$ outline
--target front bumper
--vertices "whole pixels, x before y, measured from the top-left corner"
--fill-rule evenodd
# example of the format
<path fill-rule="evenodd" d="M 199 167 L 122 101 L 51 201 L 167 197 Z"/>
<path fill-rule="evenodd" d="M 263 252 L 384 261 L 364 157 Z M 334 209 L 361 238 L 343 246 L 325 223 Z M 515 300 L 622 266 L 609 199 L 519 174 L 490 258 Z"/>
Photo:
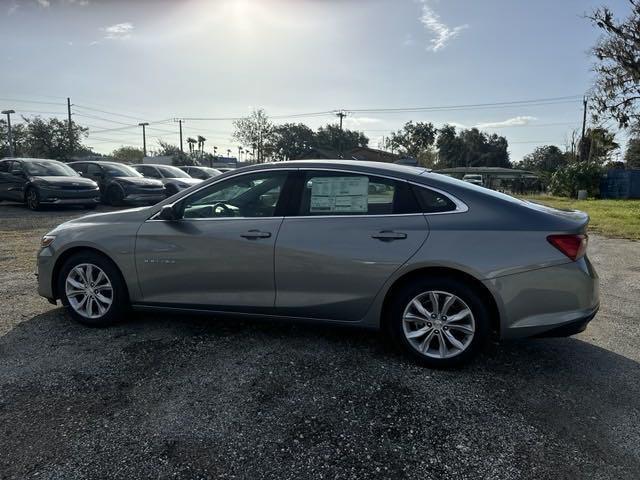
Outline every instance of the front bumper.
<path fill-rule="evenodd" d="M 57 205 L 98 204 L 100 200 L 100 193 L 98 189 L 92 190 L 63 190 L 47 189 L 39 188 L 40 204 Z"/>
<path fill-rule="evenodd" d="M 500 315 L 500 338 L 507 339 L 547 335 L 557 336 L 563 333 L 571 335 L 577 333 L 595 316 L 600 303 L 598 277 L 587 257 L 583 257 L 577 261 L 528 271 L 521 273 L 494 278 L 484 282 L 494 295 Z"/>

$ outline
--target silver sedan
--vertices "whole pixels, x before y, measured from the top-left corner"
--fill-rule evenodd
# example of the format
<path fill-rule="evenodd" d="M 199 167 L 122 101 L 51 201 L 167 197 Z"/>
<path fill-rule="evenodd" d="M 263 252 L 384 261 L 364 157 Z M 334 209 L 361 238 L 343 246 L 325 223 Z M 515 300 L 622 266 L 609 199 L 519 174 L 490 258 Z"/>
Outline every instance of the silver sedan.
<path fill-rule="evenodd" d="M 64 223 L 44 236 L 38 257 L 39 293 L 54 303 L 59 299 L 74 319 L 91 326 L 106 326 L 124 319 L 129 310 L 195 311 L 231 316 L 285 317 L 294 321 L 316 321 L 381 329 L 410 354 L 431 367 L 456 366 L 474 357 L 490 337 L 505 339 L 533 336 L 564 336 L 582 332 L 599 307 L 598 278 L 586 255 L 588 217 L 582 212 L 554 210 L 418 168 L 376 163 L 337 160 L 285 162 L 248 167 L 224 174 L 194 186 L 155 206 L 91 215 Z"/>

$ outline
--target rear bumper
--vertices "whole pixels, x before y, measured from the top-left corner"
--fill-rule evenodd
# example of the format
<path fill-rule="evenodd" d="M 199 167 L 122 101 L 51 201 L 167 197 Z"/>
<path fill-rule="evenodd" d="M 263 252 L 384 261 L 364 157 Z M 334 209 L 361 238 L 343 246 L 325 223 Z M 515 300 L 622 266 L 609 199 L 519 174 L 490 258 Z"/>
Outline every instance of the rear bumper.
<path fill-rule="evenodd" d="M 507 339 L 547 335 L 554 336 L 570 335 L 581 332 L 597 312 L 600 303 L 598 276 L 587 258 L 583 257 L 578 261 L 496 278 L 483 282 L 494 294 L 500 315 L 500 338 Z"/>

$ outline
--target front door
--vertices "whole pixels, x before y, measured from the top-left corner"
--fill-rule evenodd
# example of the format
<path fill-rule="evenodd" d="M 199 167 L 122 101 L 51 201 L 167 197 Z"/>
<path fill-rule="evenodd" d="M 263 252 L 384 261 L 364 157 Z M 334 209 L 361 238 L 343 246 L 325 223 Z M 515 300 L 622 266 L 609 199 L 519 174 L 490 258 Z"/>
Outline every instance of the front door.
<path fill-rule="evenodd" d="M 273 263 L 275 241 L 283 219 L 280 212 L 285 196 L 283 192 L 288 173 L 281 169 L 256 173 L 248 173 L 217 182 L 195 192 L 175 204 L 181 218 L 174 221 L 152 219 L 144 223 L 138 233 L 136 244 L 136 261 L 143 302 L 168 306 L 248 311 L 248 307 L 255 307 L 255 312 L 272 312 L 275 296 Z"/>
<path fill-rule="evenodd" d="M 309 171 L 304 173 L 300 205 L 294 215 L 285 217 L 279 233 L 276 247 L 275 270 L 277 294 L 276 306 L 280 315 L 352 321 L 363 318 L 378 292 L 388 278 L 417 251 L 427 238 L 428 226 L 407 183 L 358 173 L 347 173 L 332 171 Z"/>

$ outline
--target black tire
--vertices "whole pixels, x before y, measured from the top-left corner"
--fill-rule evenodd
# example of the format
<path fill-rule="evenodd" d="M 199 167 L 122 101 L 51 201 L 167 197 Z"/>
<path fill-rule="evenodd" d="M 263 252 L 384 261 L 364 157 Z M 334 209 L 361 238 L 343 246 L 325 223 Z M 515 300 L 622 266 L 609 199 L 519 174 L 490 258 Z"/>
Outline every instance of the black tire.
<path fill-rule="evenodd" d="M 111 260 L 100 254 L 88 251 L 73 255 L 65 261 L 56 279 L 59 296 L 68 313 L 73 319 L 82 324 L 93 327 L 105 327 L 113 325 L 125 319 L 130 311 L 130 306 L 127 288 L 122 276 L 119 270 Z M 102 270 L 108 279 L 112 287 L 111 304 L 101 316 L 97 318 L 89 318 L 80 314 L 71 306 L 66 291 L 66 279 L 70 272 L 77 266 L 83 264 L 90 264 Z"/>
<path fill-rule="evenodd" d="M 39 193 L 37 189 L 33 187 L 29 187 L 25 193 L 25 201 L 29 209 L 33 211 L 38 211 L 40 208 L 40 197 Z"/>
<path fill-rule="evenodd" d="M 107 194 L 107 201 L 110 205 L 114 206 L 118 206 L 122 205 L 124 197 L 124 193 L 121 187 L 115 185 L 108 187 Z"/>
<path fill-rule="evenodd" d="M 423 278 L 409 283 L 396 293 L 392 299 L 386 320 L 386 325 L 394 343 L 402 348 L 404 352 L 424 365 L 433 368 L 449 368 L 461 366 L 472 360 L 482 349 L 489 339 L 490 331 L 490 311 L 483 297 L 476 289 L 462 281 L 447 277 L 439 278 Z M 411 301 L 419 295 L 431 291 L 447 292 L 454 295 L 467 305 L 471 311 L 475 325 L 472 339 L 466 348 L 454 356 L 446 358 L 435 358 L 418 351 L 417 347 L 413 346 L 405 335 L 403 318 L 405 311 Z M 435 338 L 438 345 L 447 326 L 437 326 L 430 324 L 437 330 Z M 453 330 L 449 330 L 449 334 L 453 334 Z"/>

